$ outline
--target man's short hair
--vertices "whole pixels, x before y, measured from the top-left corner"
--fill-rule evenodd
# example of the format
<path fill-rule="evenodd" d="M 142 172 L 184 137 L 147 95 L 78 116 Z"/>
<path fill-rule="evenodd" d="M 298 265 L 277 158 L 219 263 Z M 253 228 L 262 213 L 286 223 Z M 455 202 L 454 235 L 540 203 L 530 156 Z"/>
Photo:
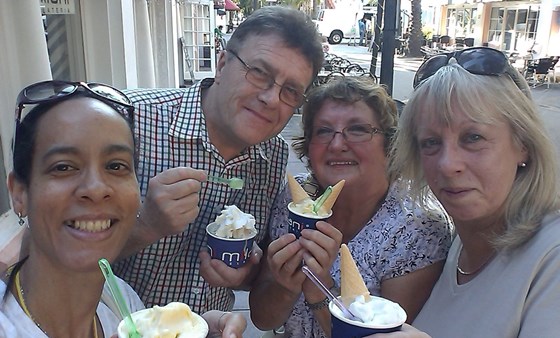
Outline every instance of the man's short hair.
<path fill-rule="evenodd" d="M 280 37 L 284 42 L 287 47 L 298 50 L 313 66 L 313 79 L 318 74 L 323 64 L 324 54 L 322 49 L 321 38 L 317 31 L 315 24 L 309 16 L 298 10 L 291 8 L 280 6 L 267 6 L 254 11 L 246 20 L 241 23 L 232 35 L 227 44 L 227 48 L 236 51 L 242 50 L 245 42 L 249 37 L 272 35 Z"/>

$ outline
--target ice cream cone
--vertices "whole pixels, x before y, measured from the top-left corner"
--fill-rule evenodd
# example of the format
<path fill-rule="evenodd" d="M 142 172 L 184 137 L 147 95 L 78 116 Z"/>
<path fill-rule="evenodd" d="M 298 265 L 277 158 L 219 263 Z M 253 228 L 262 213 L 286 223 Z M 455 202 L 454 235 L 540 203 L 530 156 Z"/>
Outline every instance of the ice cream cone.
<path fill-rule="evenodd" d="M 345 183 L 345 180 L 342 180 L 332 187 L 332 191 L 331 193 L 324 202 L 322 207 L 326 210 L 331 210 L 333 206 L 337 199 L 337 198 L 341 191 Z"/>
<path fill-rule="evenodd" d="M 354 300 L 358 296 L 362 295 L 368 299 L 370 294 L 367 288 L 352 256 L 346 244 L 342 244 L 340 249 L 341 259 L 340 263 L 341 275 L 341 296 L 343 299 Z"/>
<path fill-rule="evenodd" d="M 288 184 L 292 198 L 293 203 L 298 203 L 304 200 L 309 198 L 309 196 L 307 193 L 300 185 L 291 174 L 287 174 L 288 182 Z"/>

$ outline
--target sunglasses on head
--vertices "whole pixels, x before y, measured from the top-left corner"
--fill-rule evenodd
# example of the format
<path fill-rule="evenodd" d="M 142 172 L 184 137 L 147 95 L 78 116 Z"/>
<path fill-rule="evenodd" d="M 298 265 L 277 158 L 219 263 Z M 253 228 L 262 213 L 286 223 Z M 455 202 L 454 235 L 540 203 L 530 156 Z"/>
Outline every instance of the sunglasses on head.
<path fill-rule="evenodd" d="M 107 85 L 98 83 L 71 82 L 65 81 L 54 80 L 50 81 L 45 81 L 33 84 L 25 88 L 19 93 L 16 103 L 16 125 L 21 124 L 23 107 L 27 104 L 33 105 L 58 101 L 73 95 L 80 90 L 84 90 L 91 94 L 96 98 L 110 105 L 120 111 L 126 111 L 126 116 L 131 122 L 133 117 L 133 105 L 129 98 L 123 93 L 117 89 Z"/>
<path fill-rule="evenodd" d="M 413 88 L 416 88 L 427 79 L 433 75 L 441 68 L 447 65 L 451 58 L 455 58 L 460 66 L 472 74 L 496 76 L 506 73 L 509 66 L 509 62 L 505 55 L 500 51 L 492 48 L 484 47 L 473 47 L 453 52 L 436 55 L 425 61 L 422 64 L 416 72 L 413 83 Z"/>

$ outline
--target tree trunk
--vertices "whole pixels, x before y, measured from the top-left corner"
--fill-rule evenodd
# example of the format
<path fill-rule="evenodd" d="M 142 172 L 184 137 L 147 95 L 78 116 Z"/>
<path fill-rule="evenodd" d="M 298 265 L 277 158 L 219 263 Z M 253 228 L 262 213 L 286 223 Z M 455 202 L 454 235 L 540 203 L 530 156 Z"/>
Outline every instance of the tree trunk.
<path fill-rule="evenodd" d="M 414 57 L 421 57 L 422 55 L 421 48 L 424 37 L 422 33 L 422 28 L 421 13 L 422 15 L 421 6 L 421 0 L 412 0 L 411 5 L 411 28 L 408 47 L 409 47 L 409 56 Z"/>
<path fill-rule="evenodd" d="M 316 19 L 319 7 L 319 0 L 313 0 L 312 15 L 312 19 Z"/>

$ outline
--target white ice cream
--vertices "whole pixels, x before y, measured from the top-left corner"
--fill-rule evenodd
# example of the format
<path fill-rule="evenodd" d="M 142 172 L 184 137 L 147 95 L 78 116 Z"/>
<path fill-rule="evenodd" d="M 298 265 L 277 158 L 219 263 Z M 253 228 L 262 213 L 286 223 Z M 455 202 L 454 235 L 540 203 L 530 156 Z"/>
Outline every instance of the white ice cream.
<path fill-rule="evenodd" d="M 212 224 L 217 224 L 218 226 L 215 235 L 222 238 L 233 238 L 238 239 L 249 238 L 253 236 L 257 233 L 255 226 L 255 218 L 251 214 L 243 213 L 235 204 L 230 206 L 225 206 L 221 213 Z"/>
<path fill-rule="evenodd" d="M 142 338 L 205 338 L 208 332 L 208 326 L 205 320 L 200 316 L 192 312 L 188 305 L 180 302 L 173 302 L 163 307 L 157 306 L 132 313 L 132 318 Z M 126 326 L 122 320 L 118 328 L 119 337 L 128 337 L 128 332 Z"/>
<path fill-rule="evenodd" d="M 379 326 L 392 325 L 390 324 L 401 323 L 406 320 L 406 314 L 399 304 L 383 298 L 377 297 L 370 297 L 369 301 L 366 301 L 364 296 L 359 296 L 350 304 L 349 309 L 353 314 L 361 319 L 365 324 Z"/>
<path fill-rule="evenodd" d="M 309 198 L 301 201 L 297 203 L 291 203 L 291 210 L 297 213 L 305 216 L 309 216 L 313 218 L 318 218 L 316 217 L 324 218 L 330 216 L 330 210 L 326 210 L 322 205 L 317 212 L 318 213 L 313 212 L 313 207 L 314 201 Z"/>

